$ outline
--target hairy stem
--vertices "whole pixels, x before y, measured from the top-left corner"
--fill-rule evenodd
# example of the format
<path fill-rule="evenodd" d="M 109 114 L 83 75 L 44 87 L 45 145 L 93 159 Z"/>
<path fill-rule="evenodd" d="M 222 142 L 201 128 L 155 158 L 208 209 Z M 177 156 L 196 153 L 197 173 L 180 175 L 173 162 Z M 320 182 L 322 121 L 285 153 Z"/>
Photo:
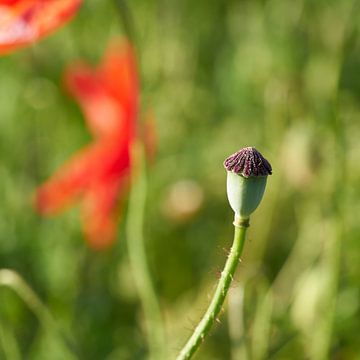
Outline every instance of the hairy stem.
<path fill-rule="evenodd" d="M 128 217 L 127 222 L 127 243 L 130 261 L 136 285 L 142 305 L 144 313 L 148 338 L 150 355 L 150 359 L 157 360 L 165 359 L 165 338 L 160 308 L 151 278 L 146 256 L 143 232 L 144 216 L 146 196 L 146 188 L 147 182 L 146 178 L 145 163 L 142 145 L 137 144 L 133 155 L 134 164 L 132 188 L 129 201 Z"/>
<path fill-rule="evenodd" d="M 221 309 L 223 304 L 234 274 L 242 253 L 246 235 L 246 231 L 248 226 L 248 222 L 235 224 L 234 241 L 228 258 L 216 289 L 210 304 L 205 314 L 195 329 L 192 335 L 181 351 L 176 360 L 189 360 L 199 347 L 201 343 L 209 332 Z"/>

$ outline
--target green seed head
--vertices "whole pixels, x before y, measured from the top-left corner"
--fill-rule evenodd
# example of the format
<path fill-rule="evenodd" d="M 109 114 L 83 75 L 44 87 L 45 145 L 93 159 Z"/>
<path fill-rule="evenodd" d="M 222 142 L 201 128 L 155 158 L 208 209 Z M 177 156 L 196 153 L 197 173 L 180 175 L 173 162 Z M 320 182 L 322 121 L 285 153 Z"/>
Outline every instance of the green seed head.
<path fill-rule="evenodd" d="M 257 208 L 260 203 L 264 193 L 267 179 L 267 176 L 272 174 L 272 169 L 270 164 L 254 147 L 246 147 L 231 155 L 224 161 L 224 166 L 227 171 L 227 195 L 231 206 L 235 213 L 236 217 L 245 219 L 249 218 L 250 214 Z"/>

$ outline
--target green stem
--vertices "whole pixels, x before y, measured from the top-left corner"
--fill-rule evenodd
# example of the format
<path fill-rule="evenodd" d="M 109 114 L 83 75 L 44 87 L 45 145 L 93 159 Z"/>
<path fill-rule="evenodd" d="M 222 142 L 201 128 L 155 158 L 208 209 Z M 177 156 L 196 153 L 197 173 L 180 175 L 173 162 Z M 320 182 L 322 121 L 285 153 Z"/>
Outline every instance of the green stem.
<path fill-rule="evenodd" d="M 126 1 L 124 0 L 115 0 L 115 5 L 126 34 L 129 39 L 133 44 L 137 44 L 134 21 L 130 10 Z"/>
<path fill-rule="evenodd" d="M 14 271 L 9 269 L 0 269 L 0 287 L 7 287 L 13 290 L 24 302 L 36 316 L 44 328 L 46 332 L 54 334 L 61 344 L 64 352 L 66 352 L 68 359 L 76 359 L 76 357 L 72 350 L 71 340 L 66 338 L 66 337 L 58 327 L 54 319 L 48 309 L 36 294 L 20 275 Z"/>
<path fill-rule="evenodd" d="M 195 329 L 192 335 L 181 351 L 176 360 L 189 360 L 199 347 L 201 343 L 209 332 L 221 309 L 223 304 L 241 255 L 245 240 L 248 224 L 235 225 L 235 226 L 234 239 L 232 247 L 219 281 L 216 290 L 209 306 L 205 314 Z"/>
<path fill-rule="evenodd" d="M 126 233 L 127 231 L 127 243 L 130 261 L 136 285 L 144 312 L 148 339 L 149 343 L 150 359 L 157 360 L 165 359 L 165 338 L 161 313 L 160 308 L 153 285 L 150 275 L 150 271 L 147 263 L 143 232 L 144 216 L 146 196 L 146 187 L 147 183 L 145 167 L 144 153 L 141 145 L 139 144 L 134 158 L 135 162 L 133 183 L 129 201 L 128 215 Z"/>
<path fill-rule="evenodd" d="M 0 349 L 2 349 L 6 360 L 21 360 L 21 353 L 18 344 L 14 335 L 9 329 L 7 329 L 5 325 L 3 325 L 0 321 L 0 345 L 1 343 Z"/>
<path fill-rule="evenodd" d="M 53 327 L 53 320 L 51 315 L 46 307 L 30 287 L 26 283 L 15 271 L 7 269 L 0 269 L 0 286 L 10 287 L 28 306 L 45 328 L 49 328 Z"/>

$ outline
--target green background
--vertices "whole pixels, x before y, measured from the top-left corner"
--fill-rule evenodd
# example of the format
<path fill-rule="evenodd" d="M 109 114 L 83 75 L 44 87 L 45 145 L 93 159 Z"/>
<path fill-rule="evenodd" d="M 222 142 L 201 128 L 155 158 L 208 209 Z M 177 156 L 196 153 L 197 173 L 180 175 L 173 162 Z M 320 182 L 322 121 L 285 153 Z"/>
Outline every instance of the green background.
<path fill-rule="evenodd" d="M 226 198 L 226 174 L 221 162 L 230 154 L 245 146 L 255 146 L 273 165 L 262 204 L 252 217 L 245 252 L 229 296 L 232 306 L 225 306 L 220 320 L 195 357 L 200 360 L 253 359 L 360 359 L 360 263 L 359 258 L 360 126 L 360 10 L 358 1 L 289 1 L 283 0 L 261 1 L 144 1 L 136 0 L 128 3 L 134 22 L 142 80 L 142 114 L 151 108 L 156 121 L 158 148 L 156 160 L 149 170 L 145 228 L 146 247 L 152 275 L 165 319 L 170 359 L 174 358 L 206 308 L 231 244 L 233 215 Z M 73 21 L 51 36 L 31 47 L 0 58 L 0 267 L 16 270 L 42 300 L 70 341 L 80 359 L 144 359 L 148 355 L 143 315 L 129 265 L 125 236 L 126 210 L 122 214 L 116 244 L 108 251 L 96 252 L 88 248 L 82 234 L 77 206 L 55 218 L 41 218 L 32 207 L 33 191 L 76 151 L 92 141 L 78 106 L 62 87 L 62 74 L 67 65 L 78 59 L 97 65 L 110 38 L 123 33 L 119 15 L 113 1 L 87 0 Z M 32 311 L 12 290 L 2 286 L 0 290 L 0 358 L 51 359 L 68 359 L 62 337 L 42 326 Z"/>

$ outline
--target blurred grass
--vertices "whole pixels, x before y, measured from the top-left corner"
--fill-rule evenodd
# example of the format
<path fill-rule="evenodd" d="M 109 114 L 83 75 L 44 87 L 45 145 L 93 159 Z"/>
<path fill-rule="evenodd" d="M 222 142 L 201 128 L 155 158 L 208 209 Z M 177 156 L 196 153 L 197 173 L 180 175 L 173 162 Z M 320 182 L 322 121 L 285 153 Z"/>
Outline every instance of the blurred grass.
<path fill-rule="evenodd" d="M 360 359 L 359 295 L 360 275 L 359 247 L 360 137 L 359 119 L 360 79 L 359 3 L 355 1 L 204 1 L 136 1 L 128 3 L 134 15 L 141 61 L 144 112 L 150 105 L 155 115 L 159 140 L 159 153 L 150 174 L 145 234 L 150 265 L 166 320 L 170 351 L 176 353 L 205 309 L 219 271 L 222 267 L 232 236 L 232 215 L 225 196 L 225 173 L 221 163 L 228 154 L 248 145 L 256 146 L 271 162 L 274 168 L 263 203 L 252 219 L 249 238 L 237 278 L 244 286 L 244 328 L 249 359 L 257 358 L 253 333 L 267 318 L 270 337 L 258 340 L 269 348 L 263 358 L 282 359 Z M 109 251 L 97 254 L 87 248 L 81 235 L 77 208 L 52 219 L 40 219 L 31 207 L 33 190 L 73 153 L 91 140 L 78 107 L 61 87 L 61 76 L 66 65 L 79 58 L 97 64 L 109 38 L 122 31 L 112 1 L 88 0 L 71 24 L 31 48 L 0 58 L 0 266 L 17 270 L 45 303 L 61 327 L 72 332 L 80 359 L 143 359 L 147 354 L 143 318 L 129 269 L 124 237 L 124 218 L 120 225 L 117 245 Z M 63 355 L 51 338 L 44 333 L 34 316 L 13 293 L 0 289 L 0 332 L 18 346 L 23 358 L 31 359 L 60 359 Z M 230 339 L 225 313 L 198 354 L 197 359 L 230 359 Z M 273 297 L 271 312 L 263 300 L 269 286 Z M 1 347 L 0 358 L 6 355 Z"/>

